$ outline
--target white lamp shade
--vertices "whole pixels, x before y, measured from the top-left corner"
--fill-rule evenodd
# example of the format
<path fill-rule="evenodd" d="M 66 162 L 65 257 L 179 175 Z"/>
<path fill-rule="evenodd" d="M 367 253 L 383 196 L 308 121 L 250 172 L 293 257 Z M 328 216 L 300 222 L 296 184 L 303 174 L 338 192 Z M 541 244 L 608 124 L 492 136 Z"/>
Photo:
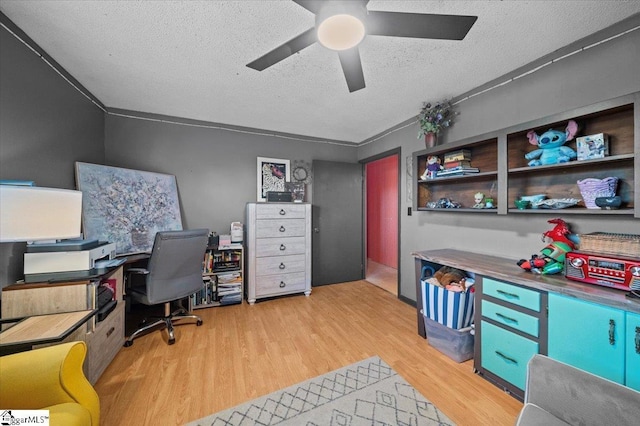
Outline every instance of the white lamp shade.
<path fill-rule="evenodd" d="M 0 242 L 7 242 L 51 240 L 81 237 L 82 192 L 80 191 L 52 188 L 0 185 Z"/>

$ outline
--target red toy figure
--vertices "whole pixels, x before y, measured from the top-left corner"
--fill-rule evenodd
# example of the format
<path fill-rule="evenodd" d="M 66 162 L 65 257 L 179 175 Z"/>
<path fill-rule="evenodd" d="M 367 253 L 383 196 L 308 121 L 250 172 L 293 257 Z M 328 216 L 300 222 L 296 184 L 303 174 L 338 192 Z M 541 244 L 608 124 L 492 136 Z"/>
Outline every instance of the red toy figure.
<path fill-rule="evenodd" d="M 575 248 L 575 235 L 571 233 L 568 226 L 562 219 L 556 218 L 548 221 L 548 223 L 556 224 L 554 228 L 543 233 L 542 238 L 544 242 L 546 237 L 552 239 L 552 242 L 542 249 L 540 254 L 534 254 L 529 260 L 521 259 L 517 264 L 523 269 L 539 274 L 554 274 L 564 270 L 564 261 L 567 253 L 571 251 Z"/>

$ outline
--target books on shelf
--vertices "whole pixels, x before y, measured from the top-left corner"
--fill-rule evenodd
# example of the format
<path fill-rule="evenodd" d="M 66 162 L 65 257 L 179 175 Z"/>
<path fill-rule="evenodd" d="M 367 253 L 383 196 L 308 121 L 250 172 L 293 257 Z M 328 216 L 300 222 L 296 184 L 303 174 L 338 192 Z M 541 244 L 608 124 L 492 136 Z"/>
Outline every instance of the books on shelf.
<path fill-rule="evenodd" d="M 474 167 L 454 167 L 456 168 L 446 169 L 438 172 L 437 177 L 455 176 L 460 175 L 479 173 L 479 169 Z"/>
<path fill-rule="evenodd" d="M 442 166 L 446 169 L 450 169 L 458 167 L 471 167 L 471 163 L 470 160 L 460 160 L 456 161 L 445 162 Z"/>
<path fill-rule="evenodd" d="M 460 150 L 449 152 L 444 154 L 444 163 L 447 163 L 457 161 L 471 161 L 471 151 L 467 149 L 460 149 Z"/>

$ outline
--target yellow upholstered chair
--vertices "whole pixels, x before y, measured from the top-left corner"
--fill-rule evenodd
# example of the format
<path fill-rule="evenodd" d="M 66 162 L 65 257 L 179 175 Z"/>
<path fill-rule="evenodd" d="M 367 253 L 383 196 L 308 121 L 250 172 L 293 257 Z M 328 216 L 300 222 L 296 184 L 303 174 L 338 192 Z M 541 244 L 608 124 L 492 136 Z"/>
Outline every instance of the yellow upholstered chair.
<path fill-rule="evenodd" d="M 82 368 L 87 350 L 85 342 L 75 341 L 0 357 L 0 409 L 45 409 L 50 411 L 50 425 L 55 426 L 87 425 L 99 426 L 100 406 L 99 397 L 85 376 Z"/>

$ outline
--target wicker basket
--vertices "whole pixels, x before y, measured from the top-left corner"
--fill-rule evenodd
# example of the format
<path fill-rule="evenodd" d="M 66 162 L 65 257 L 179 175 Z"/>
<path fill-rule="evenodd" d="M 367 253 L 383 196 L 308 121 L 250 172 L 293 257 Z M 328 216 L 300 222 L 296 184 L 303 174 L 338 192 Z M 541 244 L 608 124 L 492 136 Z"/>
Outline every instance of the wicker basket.
<path fill-rule="evenodd" d="M 597 232 L 593 233 L 580 235 L 580 251 L 584 251 L 599 254 L 608 254 L 626 256 L 636 258 L 640 258 L 640 235 L 628 234 L 620 234 L 612 233 Z"/>
<path fill-rule="evenodd" d="M 582 180 L 578 180 L 577 184 L 580 190 L 585 206 L 589 209 L 600 209 L 595 203 L 595 199 L 599 197 L 611 197 L 615 196 L 618 179 L 617 177 L 608 177 L 604 179 L 588 178 Z"/>

